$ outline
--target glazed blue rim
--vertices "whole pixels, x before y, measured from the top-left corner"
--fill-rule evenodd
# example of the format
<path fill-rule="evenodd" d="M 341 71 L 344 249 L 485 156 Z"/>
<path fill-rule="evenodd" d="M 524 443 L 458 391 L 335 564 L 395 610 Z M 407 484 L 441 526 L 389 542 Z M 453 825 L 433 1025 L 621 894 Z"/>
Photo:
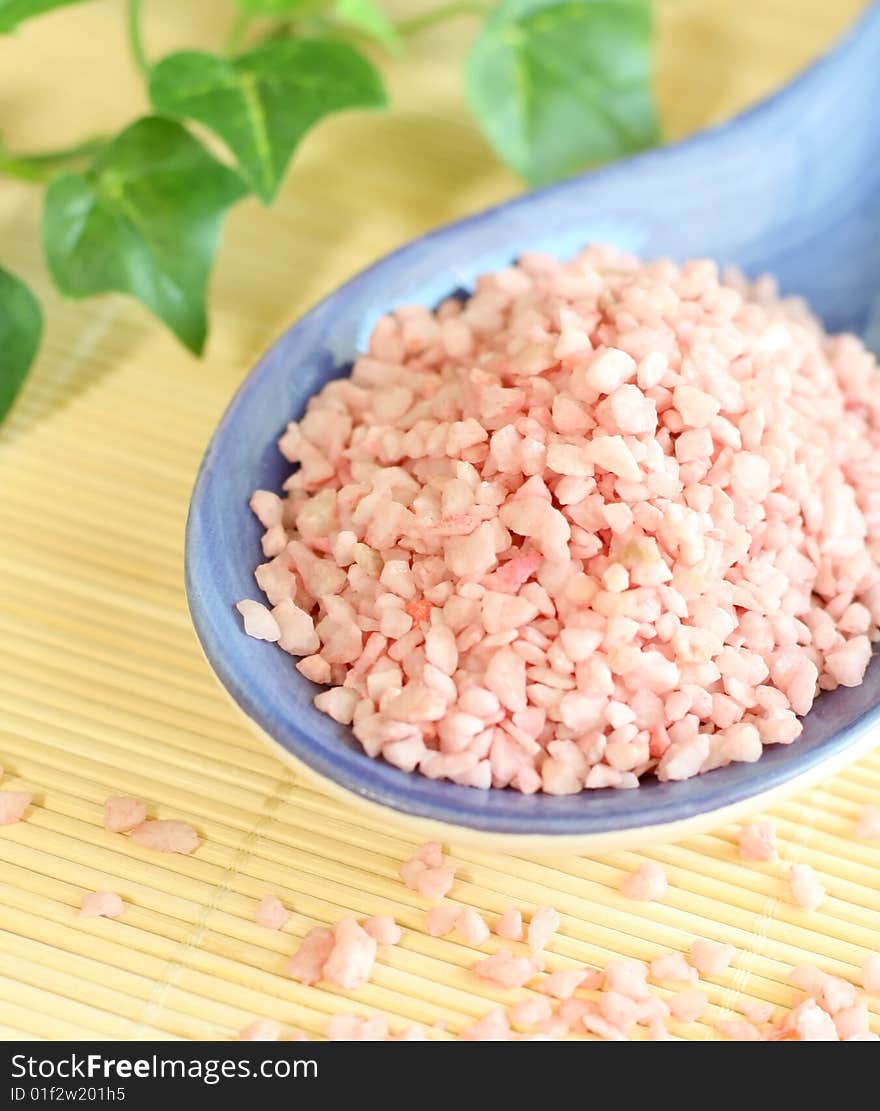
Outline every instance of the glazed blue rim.
<path fill-rule="evenodd" d="M 822 695 L 804 721 L 804 733 L 792 746 L 770 746 L 756 764 L 735 764 L 680 783 L 644 782 L 638 791 L 590 790 L 574 796 L 525 795 L 509 790 L 481 791 L 405 772 L 366 755 L 348 731 L 315 710 L 310 701 L 318 689 L 294 671 L 289 657 L 275 646 L 245 637 L 233 605 L 239 598 L 259 596 L 250 577 L 261 557 L 258 526 L 247 507 L 247 496 L 229 497 L 230 485 L 240 484 L 239 495 L 263 485 L 277 489 L 286 466 L 274 444 L 287 419 L 300 415 L 305 399 L 326 381 L 345 373 L 378 315 L 402 299 L 384 299 L 383 293 L 404 275 L 406 293 L 421 303 L 435 303 L 450 292 L 450 276 L 466 279 L 495 265 L 503 265 L 523 249 L 544 248 L 568 254 L 579 243 L 603 237 L 625 248 L 638 249 L 640 233 L 636 214 L 595 219 L 578 227 L 577 240 L 528 235 L 515 223 L 520 213 L 582 204 L 603 191 L 612 196 L 625 179 L 660 168 L 672 153 L 706 156 L 706 149 L 755 123 L 759 128 L 770 114 L 791 111 L 826 67 L 834 65 L 877 12 L 873 7 L 842 44 L 781 91 L 728 123 L 676 144 L 500 204 L 411 241 L 367 268 L 313 308 L 276 341 L 235 393 L 208 446 L 193 489 L 186 533 L 186 590 L 193 622 L 206 657 L 226 691 L 259 728 L 312 771 L 364 799 L 410 816 L 491 833 L 526 836 L 579 836 L 605 834 L 675 823 L 735 805 L 783 787 L 859 743 L 880 719 L 880 659 L 875 654 L 862 685 Z M 438 253 L 461 258 L 462 241 L 490 228 L 486 247 L 470 257 L 471 268 L 431 265 Z M 500 250 L 492 235 L 500 221 L 513 227 L 518 243 Z M 341 338 L 332 332 L 350 304 L 356 307 Z M 301 381 L 293 384 L 290 366 L 300 359 L 307 368 Z M 241 434 L 256 415 L 256 430 Z M 229 555 L 237 545 L 239 560 Z"/>

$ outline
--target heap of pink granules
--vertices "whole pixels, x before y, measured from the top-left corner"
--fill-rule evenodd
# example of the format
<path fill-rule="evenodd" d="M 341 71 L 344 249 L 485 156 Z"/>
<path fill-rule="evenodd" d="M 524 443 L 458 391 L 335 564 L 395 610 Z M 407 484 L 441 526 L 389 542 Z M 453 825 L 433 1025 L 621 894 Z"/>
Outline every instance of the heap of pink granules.
<path fill-rule="evenodd" d="M 301 674 L 327 687 L 315 705 L 352 729 L 367 753 L 407 770 L 480 788 L 503 787 L 568 795 L 586 788 L 635 787 L 646 772 L 675 781 L 736 761 L 757 761 L 764 745 L 793 742 L 818 691 L 861 682 L 880 623 L 880 397 L 875 360 L 853 336 L 829 337 L 798 302 L 779 300 L 766 281 L 750 287 L 735 276 L 722 281 L 709 261 L 644 263 L 605 247 L 591 247 L 570 263 L 528 254 L 515 266 L 480 278 L 469 301 L 445 301 L 436 312 L 410 306 L 380 320 L 349 378 L 328 383 L 281 438 L 280 449 L 297 467 L 284 485 L 285 497 L 259 490 L 250 504 L 266 530 L 256 578 L 272 609 L 252 600 L 239 603 L 246 631 L 298 656 Z"/>

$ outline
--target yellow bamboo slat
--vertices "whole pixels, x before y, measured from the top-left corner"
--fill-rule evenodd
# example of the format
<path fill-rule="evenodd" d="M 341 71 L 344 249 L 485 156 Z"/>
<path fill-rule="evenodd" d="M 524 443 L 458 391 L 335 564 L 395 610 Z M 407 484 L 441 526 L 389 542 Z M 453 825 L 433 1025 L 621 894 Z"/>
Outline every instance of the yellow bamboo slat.
<path fill-rule="evenodd" d="M 46 304 L 48 328 L 36 369 L 0 435 L 0 751 L 5 788 L 31 790 L 36 798 L 24 823 L 0 830 L 0 1039 L 228 1038 L 258 1014 L 321 1037 L 329 1015 L 343 1009 L 387 1014 L 395 1026 L 421 1021 L 441 1040 L 516 995 L 479 981 L 469 972 L 476 953 L 455 937 L 431 938 L 424 932 L 425 901 L 402 885 L 396 873 L 415 843 L 301 782 L 250 735 L 209 674 L 192 634 L 182 588 L 182 540 L 188 496 L 204 445 L 229 396 L 262 349 L 297 314 L 368 262 L 421 231 L 513 194 L 519 184 L 495 161 L 467 116 L 458 76 L 467 35 L 464 23 L 421 36 L 406 56 L 388 63 L 394 110 L 385 115 L 335 117 L 306 138 L 276 206 L 268 212 L 250 200 L 231 216 L 212 287 L 212 338 L 204 362 L 192 360 L 135 304 L 117 295 L 77 305 L 62 302 L 51 288 L 38 254 L 39 190 L 5 183 L 0 193 L 4 265 L 24 275 Z M 695 935 L 731 941 L 739 953 L 729 972 L 709 980 L 710 1007 L 702 1023 L 671 1027 L 674 1037 L 703 1040 L 746 999 L 790 1004 L 789 969 L 806 960 L 852 979 L 880 936 L 880 846 L 852 839 L 859 808 L 880 798 L 880 750 L 825 784 L 775 808 L 781 861 L 745 866 L 730 826 L 688 841 L 591 858 L 527 859 L 451 846 L 458 873 L 451 898 L 492 918 L 512 903 L 526 910 L 552 902 L 563 918 L 548 955 L 549 969 L 687 948 Z M 658 94 L 667 135 L 674 138 L 727 117 L 781 83 L 828 45 L 862 6 L 861 0 L 658 0 Z M 125 57 L 117 3 L 101 0 L 36 20 L 0 43 L 0 102 L 16 106 L 1 123 L 8 147 L 37 148 L 118 127 L 145 108 L 145 97 Z M 284 963 L 308 928 L 346 915 L 393 914 L 405 930 L 400 944 L 382 952 L 372 981 L 351 998 L 322 986 L 306 988 L 283 976 Z M 192 821 L 204 842 L 192 857 L 157 857 L 102 829 L 102 803 L 113 792 L 148 799 L 152 815 Z M 226 4 L 151 3 L 148 44 L 157 54 L 182 43 L 216 43 Z M 664 863 L 671 885 L 662 903 L 639 905 L 620 896 L 618 884 L 644 858 Z M 810 915 L 791 903 L 784 873 L 797 860 L 817 868 L 829 894 Z M 120 920 L 80 920 L 82 894 L 97 889 L 117 890 L 128 905 Z M 266 892 L 276 892 L 293 913 L 283 930 L 270 932 L 253 923 L 254 907 Z M 880 1001 L 873 999 L 872 1026 L 880 1033 Z"/>

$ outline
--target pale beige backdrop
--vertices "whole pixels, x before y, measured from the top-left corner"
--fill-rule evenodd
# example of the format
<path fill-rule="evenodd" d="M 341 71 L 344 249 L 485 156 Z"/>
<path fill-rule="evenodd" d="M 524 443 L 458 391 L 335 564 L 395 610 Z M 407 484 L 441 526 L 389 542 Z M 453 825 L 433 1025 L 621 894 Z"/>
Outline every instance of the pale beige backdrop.
<path fill-rule="evenodd" d="M 387 66 L 394 106 L 387 115 L 353 115 L 323 124 L 304 144 L 273 210 L 246 201 L 231 216 L 212 287 L 212 337 L 203 362 L 194 361 L 136 304 L 119 296 L 66 305 L 49 288 L 39 246 L 40 189 L 4 182 L 0 186 L 0 263 L 24 275 L 47 305 L 48 333 L 33 376 L 0 439 L 0 762 L 8 768 L 5 786 L 33 790 L 36 802 L 24 823 L 0 830 L 0 1036 L 53 1038 L 228 1037 L 258 1014 L 320 1035 L 332 1010 L 378 1008 L 395 1023 L 445 1021 L 454 1032 L 510 996 L 474 981 L 467 947 L 423 935 L 423 903 L 395 878 L 412 845 L 299 784 L 243 727 L 206 671 L 191 631 L 181 582 L 182 534 L 190 486 L 212 426 L 257 354 L 301 311 L 374 258 L 422 231 L 519 191 L 520 184 L 496 163 L 465 112 L 458 64 L 476 24 L 465 19 L 414 41 L 408 57 Z M 455 897 L 487 913 L 551 900 L 564 915 L 552 948 L 552 967 L 619 954 L 648 957 L 700 934 L 733 942 L 741 952 L 733 969 L 711 986 L 711 1021 L 735 1008 L 742 996 L 788 1003 L 787 970 L 803 958 L 850 977 L 878 936 L 880 848 L 850 839 L 859 805 L 880 796 L 880 752 L 845 774 L 776 811 L 785 864 L 744 867 L 737 860 L 734 828 L 647 853 L 666 864 L 672 885 L 662 905 L 627 903 L 615 890 L 636 854 L 537 863 L 459 850 Z M 723 118 L 772 89 L 821 51 L 863 6 L 856 0 L 659 0 L 659 92 L 666 134 L 676 137 Z M 144 92 L 125 55 L 120 0 L 98 0 L 35 20 L 14 37 L 0 39 L 0 132 L 11 149 L 52 146 L 120 126 L 145 109 Z M 327 988 L 300 988 L 279 973 L 305 929 L 349 913 L 393 913 L 407 930 L 402 943 L 383 954 L 373 981 L 351 1002 Z M 149 799 L 156 815 L 192 820 L 205 839 L 193 858 L 158 858 L 102 830 L 101 801 L 115 791 Z M 146 0 L 149 51 L 218 43 L 231 6 L 221 0 Z M 793 860 L 809 861 L 824 875 L 830 896 L 810 915 L 790 905 L 782 876 Z M 121 920 L 78 921 L 76 912 L 84 891 L 116 889 L 130 905 Z M 275 934 L 253 924 L 254 901 L 271 890 L 294 910 L 285 931 Z M 692 1040 L 713 1036 L 708 1025 L 696 1024 L 675 1031 Z"/>

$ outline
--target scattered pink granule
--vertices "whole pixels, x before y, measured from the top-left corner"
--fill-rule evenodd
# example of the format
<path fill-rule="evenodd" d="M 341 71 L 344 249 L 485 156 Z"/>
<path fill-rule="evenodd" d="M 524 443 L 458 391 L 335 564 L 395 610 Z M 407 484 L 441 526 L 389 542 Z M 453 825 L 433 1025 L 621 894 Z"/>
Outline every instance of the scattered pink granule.
<path fill-rule="evenodd" d="M 328 1039 L 332 1041 L 383 1041 L 388 1039 L 388 1027 L 387 1020 L 381 1016 L 364 1017 L 351 1014 L 336 1014 L 329 1019 L 326 1030 Z"/>
<path fill-rule="evenodd" d="M 454 881 L 455 867 L 451 865 L 444 865 L 441 845 L 433 842 L 429 842 L 416 851 L 412 857 L 400 866 L 400 876 L 408 887 L 426 898 L 435 900 L 443 898 L 450 890 Z"/>
<path fill-rule="evenodd" d="M 262 526 L 264 559 L 254 574 L 267 604 L 248 598 L 238 605 L 247 632 L 297 656 L 300 673 L 327 688 L 314 697 L 317 708 L 350 729 L 367 754 L 410 772 L 472 788 L 566 795 L 588 790 L 635 788 L 646 775 L 671 783 L 727 765 L 758 760 L 766 745 L 793 743 L 818 693 L 862 681 L 880 625 L 880 488 L 875 473 L 880 434 L 876 360 L 854 336 L 829 336 L 801 303 L 734 275 L 721 277 L 713 262 L 643 261 L 597 244 L 567 262 L 526 254 L 513 266 L 480 276 L 468 300 L 449 299 L 435 310 L 407 305 L 381 318 L 348 377 L 327 382 L 277 445 L 292 468 L 280 491 L 256 490 L 249 505 Z M 447 880 L 431 873 L 415 888 L 433 899 Z"/>
<path fill-rule="evenodd" d="M 483 918 L 472 908 L 464 908 L 457 917 L 455 927 L 462 938 L 468 945 L 478 946 L 484 943 L 490 937 L 490 931 Z"/>
<path fill-rule="evenodd" d="M 571 998 L 575 992 L 588 978 L 588 972 L 582 969 L 572 968 L 566 968 L 552 973 L 545 977 L 538 986 L 538 990 L 547 995 L 560 1000 L 565 1000 Z"/>
<path fill-rule="evenodd" d="M 789 1024 L 800 1041 L 838 1041 L 839 1037 L 833 1019 L 812 998 L 808 998 L 794 1007 L 789 1018 Z"/>
<path fill-rule="evenodd" d="M 533 953 L 542 951 L 546 946 L 548 941 L 558 929 L 560 924 L 560 916 L 554 908 L 544 906 L 536 909 L 529 923 L 527 937 L 529 947 Z"/>
<path fill-rule="evenodd" d="M 537 1026 L 549 1019 L 552 1014 L 552 1005 L 549 999 L 538 996 L 531 996 L 513 1005 L 510 1011 L 510 1018 L 514 1025 L 521 1027 Z"/>
<path fill-rule="evenodd" d="M 650 975 L 653 980 L 662 982 L 693 983 L 699 978 L 696 969 L 689 964 L 683 954 L 675 952 L 658 956 L 650 961 Z"/>
<path fill-rule="evenodd" d="M 861 840 L 880 840 L 880 807 L 866 803 L 861 809 L 859 814 L 855 833 L 857 838 Z"/>
<path fill-rule="evenodd" d="M 113 892 L 99 891 L 83 895 L 80 912 L 80 917 L 104 917 L 115 918 L 120 916 L 124 909 L 124 904 L 119 895 Z"/>
<path fill-rule="evenodd" d="M 638 1022 L 639 1010 L 637 1002 L 628 996 L 612 990 L 606 990 L 599 996 L 598 1003 L 599 1014 L 622 1035 L 627 1037 Z M 584 1026 L 589 1029 L 588 1023 L 584 1020 L 589 1017 L 589 1012 L 582 1016 L 581 1021 Z M 598 1029 L 592 1032 L 599 1033 Z"/>
<path fill-rule="evenodd" d="M 740 831 L 738 837 L 740 857 L 744 860 L 753 861 L 771 862 L 777 859 L 776 835 L 775 826 L 772 821 L 767 820 L 753 823 L 743 826 Z"/>
<path fill-rule="evenodd" d="M 789 871 L 789 880 L 794 901 L 803 908 L 811 911 L 817 909 L 825 897 L 825 889 L 812 867 L 805 864 L 794 864 Z"/>
<path fill-rule="evenodd" d="M 644 962 L 625 958 L 611 958 L 606 963 L 604 974 L 606 988 L 637 1001 L 647 1000 L 651 994 L 647 982 L 648 967 Z"/>
<path fill-rule="evenodd" d="M 32 800 L 32 795 L 26 792 L 18 791 L 10 791 L 2 790 L 0 794 L 0 826 L 15 824 L 21 820 Z"/>
<path fill-rule="evenodd" d="M 513 907 L 508 907 L 497 921 L 494 930 L 497 936 L 513 941 L 520 941 L 523 937 L 523 923 L 521 911 Z"/>
<path fill-rule="evenodd" d="M 770 1021 L 773 1013 L 773 1005 L 769 1003 L 747 1000 L 743 1000 L 739 1005 L 740 1010 L 747 1021 L 755 1026 L 759 1026 Z"/>
<path fill-rule="evenodd" d="M 282 1032 L 278 1023 L 273 1020 L 263 1018 L 255 1020 L 240 1031 L 237 1040 L 242 1041 L 261 1041 L 265 1042 L 278 1041 Z"/>
<path fill-rule="evenodd" d="M 720 943 L 708 939 L 698 938 L 691 943 L 689 958 L 691 965 L 702 974 L 712 976 L 718 976 L 728 968 L 735 954 L 734 946 L 728 944 Z"/>
<path fill-rule="evenodd" d="M 393 1041 L 424 1041 L 428 1040 L 424 1028 L 416 1024 L 411 1024 L 401 1029 L 398 1033 L 389 1036 L 388 1040 Z"/>
<path fill-rule="evenodd" d="M 506 988 L 516 988 L 521 987 L 534 977 L 538 971 L 534 961 L 526 957 L 516 957 L 509 950 L 502 948 L 497 953 L 476 962 L 473 966 L 473 971 L 479 978 L 488 980 Z"/>
<path fill-rule="evenodd" d="M 500 1007 L 495 1009 L 463 1031 L 460 1036 L 460 1040 L 475 1041 L 509 1041 L 512 1033 L 506 1012 Z"/>
<path fill-rule="evenodd" d="M 705 993 L 697 990 L 690 990 L 680 992 L 672 996 L 669 1001 L 669 1006 L 672 1016 L 677 1020 L 683 1023 L 688 1023 L 696 1021 L 702 1016 L 708 1004 L 708 998 Z"/>
<path fill-rule="evenodd" d="M 862 968 L 862 985 L 865 991 L 873 995 L 880 995 L 880 953 L 875 953 L 867 956 L 864 961 Z"/>
<path fill-rule="evenodd" d="M 735 1020 L 720 1020 L 716 1026 L 717 1030 L 729 1039 L 737 1041 L 761 1041 L 760 1031 L 752 1023 L 739 1019 Z"/>
<path fill-rule="evenodd" d="M 377 942 L 358 923 L 354 917 L 345 917 L 334 927 L 334 941 L 333 946 L 323 966 L 323 977 L 328 983 L 345 990 L 355 990 L 367 982 L 371 976 L 376 956 Z"/>
<path fill-rule="evenodd" d="M 104 804 L 104 815 L 103 822 L 105 829 L 111 832 L 128 832 L 145 822 L 147 811 L 146 805 L 139 800 L 125 796 L 112 796 L 107 798 Z"/>
<path fill-rule="evenodd" d="M 306 934 L 298 949 L 285 965 L 285 972 L 294 979 L 305 985 L 315 984 L 322 978 L 324 967 L 334 947 L 335 941 L 334 934 L 331 930 L 321 927 L 313 927 Z"/>
<path fill-rule="evenodd" d="M 665 871 L 661 864 L 651 861 L 644 861 L 638 867 L 636 871 L 625 877 L 620 886 L 621 893 L 628 898 L 643 901 L 660 901 L 667 892 L 668 883 Z"/>
<path fill-rule="evenodd" d="M 449 935 L 455 928 L 461 909 L 457 906 L 446 904 L 438 904 L 429 909 L 426 916 L 426 924 L 427 932 L 433 937 L 439 937 Z"/>
<path fill-rule="evenodd" d="M 839 1010 L 850 1007 L 856 1002 L 857 994 L 855 987 L 847 981 L 824 972 L 812 965 L 804 964 L 793 969 L 791 976 L 792 983 L 812 998 L 829 1014 L 836 1014 Z"/>
<path fill-rule="evenodd" d="M 275 930 L 281 929 L 291 916 L 280 900 L 274 895 L 266 894 L 255 909 L 255 920 L 258 925 Z"/>
<path fill-rule="evenodd" d="M 199 847 L 200 840 L 195 830 L 188 824 L 175 820 L 146 820 L 130 832 L 130 840 L 142 847 L 161 853 L 170 853 L 189 854 Z"/>
<path fill-rule="evenodd" d="M 375 940 L 378 945 L 388 946 L 397 944 L 401 939 L 403 932 L 391 916 L 373 916 L 364 920 L 362 924 L 364 930 Z"/>

